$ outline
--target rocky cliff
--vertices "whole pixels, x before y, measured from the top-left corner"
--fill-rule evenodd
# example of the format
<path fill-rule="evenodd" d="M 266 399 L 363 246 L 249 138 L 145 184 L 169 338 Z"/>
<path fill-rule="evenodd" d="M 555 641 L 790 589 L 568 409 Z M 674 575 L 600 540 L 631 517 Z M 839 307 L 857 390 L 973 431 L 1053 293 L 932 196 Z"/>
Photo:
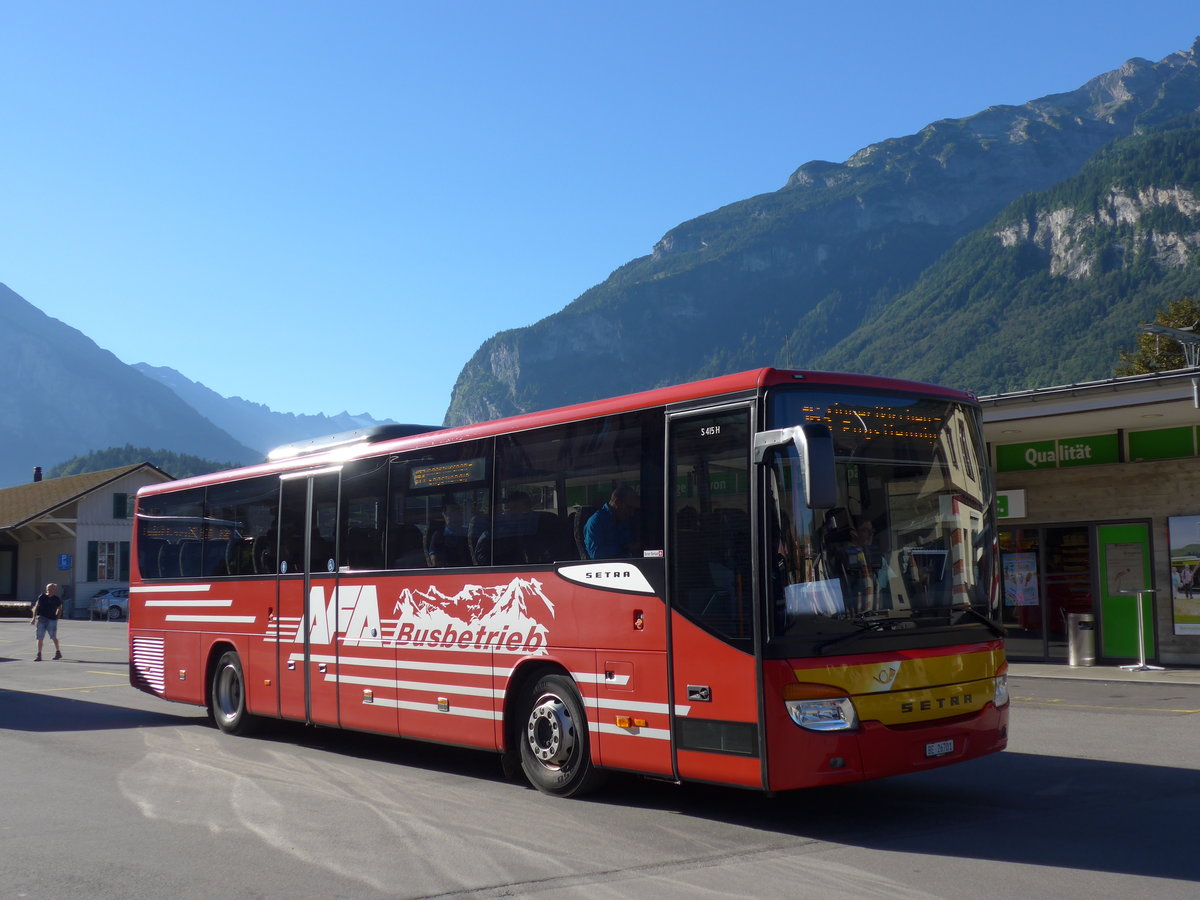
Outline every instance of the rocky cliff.
<path fill-rule="evenodd" d="M 1090 380 L 1110 376 L 1122 348 L 1132 345 L 1140 323 L 1147 322 L 1170 301 L 1200 294 L 1200 113 L 1194 113 L 1113 142 L 1087 163 L 1079 173 L 1047 190 L 1023 196 L 944 254 L 913 286 L 816 360 L 818 367 L 883 369 L 902 377 L 955 383 L 989 392 Z"/>

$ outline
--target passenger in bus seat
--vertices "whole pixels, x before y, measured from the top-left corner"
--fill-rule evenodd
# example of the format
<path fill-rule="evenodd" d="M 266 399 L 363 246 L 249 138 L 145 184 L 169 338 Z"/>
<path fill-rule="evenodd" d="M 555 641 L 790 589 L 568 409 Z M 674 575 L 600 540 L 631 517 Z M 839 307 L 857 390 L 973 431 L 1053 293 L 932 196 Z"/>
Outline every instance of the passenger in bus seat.
<path fill-rule="evenodd" d="M 621 485 L 613 491 L 608 502 L 595 512 L 587 522 L 584 531 L 584 542 L 589 558 L 594 559 L 623 558 L 635 555 L 635 538 L 634 525 L 640 505 L 640 498 L 630 486 Z"/>
<path fill-rule="evenodd" d="M 470 555 L 468 551 L 468 530 L 464 509 L 460 504 L 451 502 L 444 505 L 442 511 L 442 522 L 431 527 L 426 537 L 429 564 L 434 567 L 458 567 L 470 565 Z"/>

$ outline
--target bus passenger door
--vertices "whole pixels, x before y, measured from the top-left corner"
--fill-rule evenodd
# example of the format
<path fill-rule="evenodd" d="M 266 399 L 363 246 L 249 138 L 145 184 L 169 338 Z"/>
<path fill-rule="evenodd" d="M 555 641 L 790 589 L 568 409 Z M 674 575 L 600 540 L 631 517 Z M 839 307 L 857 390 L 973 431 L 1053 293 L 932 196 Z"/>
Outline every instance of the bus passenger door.
<path fill-rule="evenodd" d="M 337 685 L 338 655 L 338 613 L 336 599 L 336 536 L 339 472 L 327 470 L 282 476 L 279 563 L 279 632 L 278 657 L 280 712 L 283 717 L 318 724 L 338 725 Z"/>
<path fill-rule="evenodd" d="M 668 478 L 669 510 L 668 575 L 671 628 L 670 659 L 672 698 L 672 738 L 677 777 L 758 787 L 763 785 L 758 673 L 755 652 L 756 625 L 753 572 L 751 447 L 752 411 L 746 404 L 669 417 Z"/>

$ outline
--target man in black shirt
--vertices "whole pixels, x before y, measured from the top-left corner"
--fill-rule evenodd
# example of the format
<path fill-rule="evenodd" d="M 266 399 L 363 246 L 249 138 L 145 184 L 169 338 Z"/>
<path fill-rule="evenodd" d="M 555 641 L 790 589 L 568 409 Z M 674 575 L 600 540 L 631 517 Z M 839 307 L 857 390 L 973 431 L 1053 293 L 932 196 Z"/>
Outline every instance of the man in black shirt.
<path fill-rule="evenodd" d="M 57 622 L 62 613 L 62 600 L 58 595 L 59 587 L 55 582 L 46 585 L 45 590 L 32 605 L 32 613 L 31 624 L 36 624 L 37 654 L 34 661 L 41 661 L 44 637 L 49 634 L 56 648 L 54 660 L 62 659 L 61 650 L 57 633 Z"/>

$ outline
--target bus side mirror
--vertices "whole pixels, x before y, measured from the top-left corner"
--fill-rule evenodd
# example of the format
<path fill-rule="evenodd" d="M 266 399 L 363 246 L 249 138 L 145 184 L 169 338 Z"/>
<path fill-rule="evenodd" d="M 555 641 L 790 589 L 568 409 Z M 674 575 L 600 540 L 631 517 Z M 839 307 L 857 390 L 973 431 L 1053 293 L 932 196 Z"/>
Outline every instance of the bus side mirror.
<path fill-rule="evenodd" d="M 834 450 L 831 432 L 826 425 L 818 423 L 808 423 L 794 427 L 758 433 L 754 438 L 754 457 L 756 463 L 762 464 L 768 449 L 790 443 L 795 446 L 800 460 L 806 505 L 811 509 L 835 507 L 838 503 Z"/>

